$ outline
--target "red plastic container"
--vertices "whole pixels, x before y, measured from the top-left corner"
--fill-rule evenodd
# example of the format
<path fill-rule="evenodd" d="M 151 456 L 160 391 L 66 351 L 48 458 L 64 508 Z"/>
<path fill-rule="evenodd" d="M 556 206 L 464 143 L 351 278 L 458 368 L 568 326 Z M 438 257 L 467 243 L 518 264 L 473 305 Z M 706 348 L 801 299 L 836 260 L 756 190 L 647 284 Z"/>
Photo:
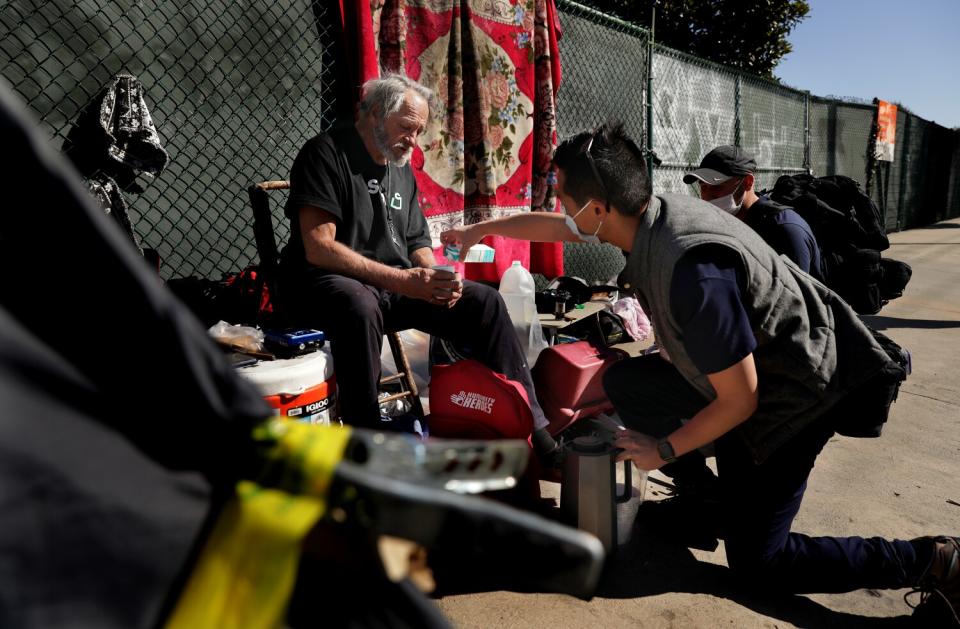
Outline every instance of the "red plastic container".
<path fill-rule="evenodd" d="M 585 341 L 551 346 L 541 352 L 532 373 L 538 399 L 550 424 L 548 430 L 552 435 L 556 435 L 577 420 L 613 410 L 613 406 L 603 389 L 602 378 L 607 368 L 615 362 L 626 357 L 627 353 L 621 350 L 612 348 L 598 348 Z"/>

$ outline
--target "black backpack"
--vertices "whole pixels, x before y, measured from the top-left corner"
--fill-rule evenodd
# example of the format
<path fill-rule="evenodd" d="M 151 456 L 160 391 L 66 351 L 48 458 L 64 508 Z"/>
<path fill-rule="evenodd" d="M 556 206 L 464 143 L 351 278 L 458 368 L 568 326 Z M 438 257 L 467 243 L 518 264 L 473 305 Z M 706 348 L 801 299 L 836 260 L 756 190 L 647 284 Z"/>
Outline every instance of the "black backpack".
<path fill-rule="evenodd" d="M 770 194 L 771 199 L 794 208 L 810 225 L 818 239 L 821 248 L 835 248 L 842 245 L 852 245 L 858 248 L 883 251 L 890 247 L 883 223 L 883 218 L 875 202 L 863 192 L 858 182 L 842 175 L 834 175 L 817 178 L 806 174 L 780 176 Z"/>
<path fill-rule="evenodd" d="M 912 268 L 907 263 L 893 259 L 888 258 L 880 260 L 881 268 L 881 276 L 879 286 L 881 299 L 888 301 L 902 296 L 904 288 L 912 277 Z"/>
<path fill-rule="evenodd" d="M 810 225 L 821 251 L 826 284 L 860 314 L 876 314 L 889 299 L 899 297 L 909 278 L 909 266 L 898 262 L 896 277 L 884 282 L 885 267 L 880 254 L 890 246 L 884 228 L 882 214 L 874 201 L 862 191 L 859 183 L 849 177 L 835 175 L 817 178 L 806 174 L 780 176 L 772 191 L 766 192 L 773 201 L 793 208 Z"/>
<path fill-rule="evenodd" d="M 887 354 L 890 360 L 879 372 L 844 397 L 830 412 L 834 418 L 836 432 L 845 436 L 863 438 L 872 438 L 879 437 L 889 414 L 890 407 L 897 398 L 900 385 L 912 371 L 911 354 L 887 336 L 867 325 L 874 338 Z"/>

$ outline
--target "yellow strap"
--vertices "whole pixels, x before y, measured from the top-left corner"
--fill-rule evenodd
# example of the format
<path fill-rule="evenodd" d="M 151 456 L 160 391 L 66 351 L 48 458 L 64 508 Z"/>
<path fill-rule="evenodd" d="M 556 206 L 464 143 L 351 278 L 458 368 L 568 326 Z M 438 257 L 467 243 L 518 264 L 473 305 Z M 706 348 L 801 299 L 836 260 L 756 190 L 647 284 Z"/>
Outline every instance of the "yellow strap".
<path fill-rule="evenodd" d="M 174 629 L 221 628 L 273 628 L 283 626 L 286 608 L 294 586 L 302 541 L 326 509 L 325 498 L 336 466 L 342 458 L 350 433 L 349 428 L 319 426 L 289 422 L 274 421 L 267 425 L 268 436 L 277 440 L 269 459 L 279 460 L 291 467 L 291 474 L 302 478 L 303 486 L 299 495 L 262 487 L 247 480 L 237 484 L 235 497 L 228 501 L 208 539 L 167 626 Z"/>

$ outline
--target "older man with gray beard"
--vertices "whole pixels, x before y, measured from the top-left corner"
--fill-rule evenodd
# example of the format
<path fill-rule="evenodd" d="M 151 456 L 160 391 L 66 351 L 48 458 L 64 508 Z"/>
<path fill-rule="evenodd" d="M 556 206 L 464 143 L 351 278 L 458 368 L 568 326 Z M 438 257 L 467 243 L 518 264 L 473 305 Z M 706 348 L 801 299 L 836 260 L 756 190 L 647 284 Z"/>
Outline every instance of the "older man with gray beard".
<path fill-rule="evenodd" d="M 545 429 L 547 422 L 536 398 L 526 360 L 499 293 L 484 285 L 462 280 L 457 274 L 436 269 L 428 226 L 418 203 L 417 186 L 408 160 L 431 115 L 431 91 L 403 75 L 390 74 L 366 83 L 357 122 L 339 126 L 308 141 L 295 160 L 290 177 L 291 189 L 285 212 L 291 223 L 291 237 L 282 254 L 281 291 L 309 324 L 325 331 L 330 336 L 339 390 L 341 415 L 346 423 L 367 427 L 390 428 L 381 418 L 377 398 L 383 332 L 415 328 L 471 348 L 479 361 L 523 385 L 531 403 L 536 429 L 533 441 L 539 453 L 549 453 L 557 447 Z"/>

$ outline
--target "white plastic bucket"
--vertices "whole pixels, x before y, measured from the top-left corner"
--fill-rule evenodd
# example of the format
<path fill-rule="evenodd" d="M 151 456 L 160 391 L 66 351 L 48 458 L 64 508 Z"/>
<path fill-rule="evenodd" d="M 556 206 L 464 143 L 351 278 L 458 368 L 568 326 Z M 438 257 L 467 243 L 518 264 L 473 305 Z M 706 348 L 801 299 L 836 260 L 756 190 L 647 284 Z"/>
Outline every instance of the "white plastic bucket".
<path fill-rule="evenodd" d="M 329 424 L 338 421 L 336 410 L 336 386 L 332 356 L 328 347 L 324 347 L 319 350 L 290 359 L 267 361 L 261 361 L 254 365 L 237 369 L 239 374 L 256 385 L 267 402 L 283 416 L 293 420 L 319 424 Z"/>

